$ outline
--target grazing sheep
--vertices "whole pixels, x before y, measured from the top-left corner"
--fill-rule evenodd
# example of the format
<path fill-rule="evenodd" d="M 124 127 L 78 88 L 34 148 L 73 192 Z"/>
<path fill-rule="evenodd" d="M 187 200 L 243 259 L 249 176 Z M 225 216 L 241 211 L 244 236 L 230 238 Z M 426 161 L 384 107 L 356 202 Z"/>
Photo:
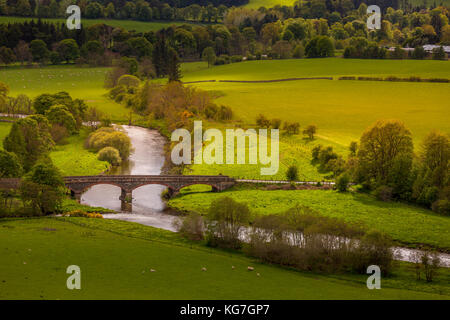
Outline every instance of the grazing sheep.
<path fill-rule="evenodd" d="M 155 272 L 157 270 L 151 269 L 150 268 L 150 272 Z"/>
<path fill-rule="evenodd" d="M 202 267 L 201 271 L 202 270 L 203 271 L 207 271 L 206 267 Z"/>
<path fill-rule="evenodd" d="M 236 269 L 235 268 L 235 266 L 232 266 L 232 270 Z"/>
<path fill-rule="evenodd" d="M 254 267 L 248 266 L 248 271 L 253 271 L 254 269 Z"/>

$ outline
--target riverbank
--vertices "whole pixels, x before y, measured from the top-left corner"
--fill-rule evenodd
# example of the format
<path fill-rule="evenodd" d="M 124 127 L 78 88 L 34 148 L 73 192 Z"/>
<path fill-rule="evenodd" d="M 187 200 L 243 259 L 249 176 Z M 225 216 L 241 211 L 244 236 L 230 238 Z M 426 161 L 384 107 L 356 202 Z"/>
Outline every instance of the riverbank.
<path fill-rule="evenodd" d="M 382 202 L 367 194 L 352 192 L 343 193 L 333 190 L 262 190 L 255 188 L 250 189 L 237 186 L 220 193 L 203 192 L 206 189 L 184 192 L 169 201 L 168 206 L 183 212 L 195 212 L 203 214 L 207 212 L 211 202 L 220 197 L 226 196 L 238 201 L 247 203 L 254 214 L 263 215 L 283 212 L 299 204 L 307 206 L 326 216 L 339 218 L 349 223 L 360 224 L 369 229 L 374 229 L 388 235 L 399 245 L 411 248 L 433 248 L 446 253 L 450 253 L 450 238 L 448 232 L 450 228 L 450 219 L 426 209 L 411 205 L 395 202 Z"/>

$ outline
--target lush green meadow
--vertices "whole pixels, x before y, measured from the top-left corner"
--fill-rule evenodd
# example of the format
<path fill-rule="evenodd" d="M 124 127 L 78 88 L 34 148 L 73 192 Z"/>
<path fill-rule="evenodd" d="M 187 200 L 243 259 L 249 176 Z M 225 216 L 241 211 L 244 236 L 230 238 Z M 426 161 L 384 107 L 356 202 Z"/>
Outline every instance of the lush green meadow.
<path fill-rule="evenodd" d="M 240 202 L 246 202 L 255 214 L 261 214 L 280 213 L 298 204 L 310 207 L 327 216 L 341 218 L 348 222 L 362 225 L 368 229 L 374 229 L 386 233 L 394 240 L 406 245 L 415 247 L 424 244 L 432 247 L 450 250 L 450 218 L 436 214 L 429 210 L 410 205 L 394 202 L 385 202 L 379 201 L 369 195 L 356 193 L 340 193 L 336 191 L 314 190 L 273 190 L 269 191 L 263 190 L 235 188 L 237 189 L 220 193 L 202 192 L 186 193 L 169 201 L 170 206 L 180 210 L 193 212 L 206 213 L 211 202 L 219 197 L 228 196 Z"/>
<path fill-rule="evenodd" d="M 251 61 L 215 66 L 187 74 L 181 79 L 185 81 L 208 80 L 214 79 L 219 80 L 267 80 L 298 77 L 322 77 L 329 76 L 333 77 L 354 75 L 359 76 L 387 76 L 392 75 L 408 77 L 413 75 L 428 78 L 438 77 L 443 78 L 450 78 L 450 66 L 446 61 L 426 60 L 388 60 L 352 59 L 330 58 L 318 58 L 316 59 L 261 60 Z"/>
<path fill-rule="evenodd" d="M 67 138 L 67 143 L 62 145 L 58 145 L 51 151 L 50 156 L 54 164 L 60 169 L 61 173 L 65 176 L 90 175 L 96 175 L 105 171 L 109 168 L 109 164 L 105 161 L 101 161 L 97 159 L 97 154 L 84 148 L 84 143 L 89 133 L 89 129 L 82 129 L 79 134 Z"/>
<path fill-rule="evenodd" d="M 4 82 L 9 85 L 11 91 L 10 95 L 17 95 L 21 93 L 25 94 L 32 98 L 43 93 L 55 93 L 61 91 L 66 91 L 74 98 L 79 98 L 85 100 L 89 106 L 95 107 L 110 117 L 114 121 L 127 119 L 128 110 L 123 106 L 109 99 L 105 96 L 107 89 L 103 86 L 106 73 L 110 68 L 84 68 L 71 65 L 65 66 L 49 66 L 38 68 L 27 68 L 11 67 L 0 70 L 0 81 Z"/>
<path fill-rule="evenodd" d="M 192 24 L 193 23 L 182 21 L 160 21 L 148 22 L 128 20 L 102 19 L 87 19 L 81 18 L 82 26 L 88 27 L 92 25 L 102 23 L 114 27 L 120 27 L 130 31 L 134 30 L 138 32 L 144 32 L 155 31 L 174 25 Z M 4 16 L 0 16 L 0 23 L 9 23 L 29 21 L 33 20 L 37 21 L 37 18 L 17 17 Z M 62 24 L 66 24 L 66 19 L 58 18 L 43 18 L 42 21 L 46 21 L 54 23 Z"/>
<path fill-rule="evenodd" d="M 219 91 L 225 95 L 217 101 L 233 108 L 236 119 L 242 120 L 244 124 L 254 124 L 257 115 L 261 113 L 270 118 L 278 118 L 288 121 L 298 121 L 302 127 L 312 123 L 318 125 L 320 137 L 339 144 L 347 145 L 350 141 L 358 139 L 366 128 L 377 120 L 393 118 L 402 120 L 412 132 L 414 141 L 419 142 L 429 131 L 436 129 L 446 132 L 450 131 L 448 111 L 450 98 L 450 84 L 441 83 L 387 82 L 365 81 L 312 80 L 266 83 L 200 83 L 194 85 L 203 89 Z M 447 61 L 379 60 L 353 60 L 332 58 L 334 59 L 310 59 L 267 61 L 252 61 L 215 67 L 187 73 L 182 81 L 214 79 L 221 80 L 264 80 L 297 77 L 327 76 L 336 77 L 346 75 L 357 75 L 384 76 L 393 75 L 405 77 L 418 76 L 425 78 L 450 78 L 450 65 Z"/>
<path fill-rule="evenodd" d="M 77 218 L 39 218 L 23 220 L 0 219 L 0 239 L 2 260 L 9 262 L 0 264 L 0 299 L 450 299 L 448 295 L 436 294 L 448 292 L 444 283 L 448 277 L 446 270 L 433 285 L 416 284 L 412 270 L 382 281 L 383 290 L 367 290 L 365 276 L 334 277 L 293 271 L 259 263 L 238 254 L 207 249 L 203 246 L 186 242 L 173 233 L 132 223 L 113 220 Z M 66 268 L 70 265 L 78 265 L 81 269 L 81 290 L 67 290 L 66 285 L 67 275 Z M 246 270 L 250 265 L 256 269 L 252 273 Z M 208 271 L 201 271 L 202 266 Z"/>
<path fill-rule="evenodd" d="M 252 8 L 253 9 L 257 9 L 261 7 L 271 8 L 278 5 L 281 6 L 290 6 L 294 5 L 297 1 L 298 0 L 249 0 L 249 4 L 244 5 L 244 7 Z"/>
<path fill-rule="evenodd" d="M 340 76 L 386 76 L 393 75 L 401 77 L 418 76 L 425 78 L 450 78 L 450 64 L 445 61 L 379 60 L 353 60 L 332 58 L 334 59 L 311 59 L 256 61 L 243 62 L 209 68 L 197 63 L 190 65 L 186 63 L 183 81 L 220 80 L 264 80 L 299 77 L 334 77 L 334 80 L 306 80 L 266 83 L 236 83 L 222 82 L 194 83 L 193 86 L 220 94 L 217 103 L 227 105 L 233 109 L 235 121 L 229 127 L 236 125 L 246 128 L 255 126 L 255 120 L 258 114 L 263 114 L 270 119 L 275 118 L 290 122 L 295 121 L 299 122 L 302 130 L 309 124 L 316 124 L 318 128 L 317 140 L 311 141 L 300 136 L 280 136 L 280 169 L 277 175 L 269 177 L 259 175 L 259 167 L 248 165 L 193 165 L 185 172 L 195 174 L 224 174 L 242 178 L 284 179 L 287 167 L 295 163 L 299 169 L 301 180 L 322 180 L 329 174 L 318 172 L 316 167 L 311 165 L 311 148 L 318 144 L 332 145 L 334 149 L 345 156 L 348 144 L 354 140 L 358 140 L 365 129 L 377 120 L 394 118 L 403 121 L 410 130 L 417 150 L 426 134 L 435 129 L 450 133 L 450 120 L 448 111 L 450 98 L 450 84 L 446 83 L 385 82 L 373 81 L 341 81 L 336 79 Z"/>
<path fill-rule="evenodd" d="M 10 129 L 12 125 L 11 123 L 5 122 L 0 122 L 0 148 L 3 149 L 3 141 L 5 137 L 9 134 Z"/>

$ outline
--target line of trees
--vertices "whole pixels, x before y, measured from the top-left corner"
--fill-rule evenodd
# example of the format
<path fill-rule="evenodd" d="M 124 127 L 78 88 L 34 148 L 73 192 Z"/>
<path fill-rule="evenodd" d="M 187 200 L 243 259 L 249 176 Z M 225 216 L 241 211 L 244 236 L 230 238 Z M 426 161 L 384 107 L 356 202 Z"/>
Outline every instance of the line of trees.
<path fill-rule="evenodd" d="M 185 20 L 205 22 L 217 22 L 221 20 L 228 7 L 233 6 L 238 6 L 249 2 L 246 0 L 229 0 L 225 1 L 221 0 L 207 1 L 162 1 L 156 0 L 146 1 L 142 0 L 132 1 L 91 1 L 81 0 L 77 1 L 57 0 L 45 0 L 41 1 L 33 0 L 10 0 L 0 3 L 0 15 L 46 18 L 63 18 L 67 17 L 66 10 L 69 5 L 75 4 L 79 6 L 81 11 L 82 17 L 90 19 L 106 18 L 111 19 L 124 19 L 144 21 L 166 20 L 164 21 L 176 20 L 180 21 Z"/>

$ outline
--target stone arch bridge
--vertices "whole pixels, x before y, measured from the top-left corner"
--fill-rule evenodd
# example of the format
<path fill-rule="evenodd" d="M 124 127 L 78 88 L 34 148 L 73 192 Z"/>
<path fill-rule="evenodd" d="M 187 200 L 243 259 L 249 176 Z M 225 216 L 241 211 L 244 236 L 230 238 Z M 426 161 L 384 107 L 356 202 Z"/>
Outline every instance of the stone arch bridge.
<path fill-rule="evenodd" d="M 94 176 L 72 176 L 64 177 L 65 186 L 71 191 L 71 194 L 75 199 L 80 200 L 83 193 L 89 188 L 95 185 L 102 184 L 109 184 L 117 186 L 121 188 L 121 194 L 120 198 L 123 210 L 131 210 L 132 191 L 141 186 L 153 184 L 163 185 L 168 187 L 170 197 L 179 192 L 181 188 L 197 184 L 211 185 L 213 192 L 222 191 L 234 185 L 236 181 L 228 176 L 216 175 L 218 176 L 195 175 L 96 175 Z M 16 178 L 10 179 L 0 179 L 0 189 L 15 189 L 19 187 L 20 179 Z"/>

